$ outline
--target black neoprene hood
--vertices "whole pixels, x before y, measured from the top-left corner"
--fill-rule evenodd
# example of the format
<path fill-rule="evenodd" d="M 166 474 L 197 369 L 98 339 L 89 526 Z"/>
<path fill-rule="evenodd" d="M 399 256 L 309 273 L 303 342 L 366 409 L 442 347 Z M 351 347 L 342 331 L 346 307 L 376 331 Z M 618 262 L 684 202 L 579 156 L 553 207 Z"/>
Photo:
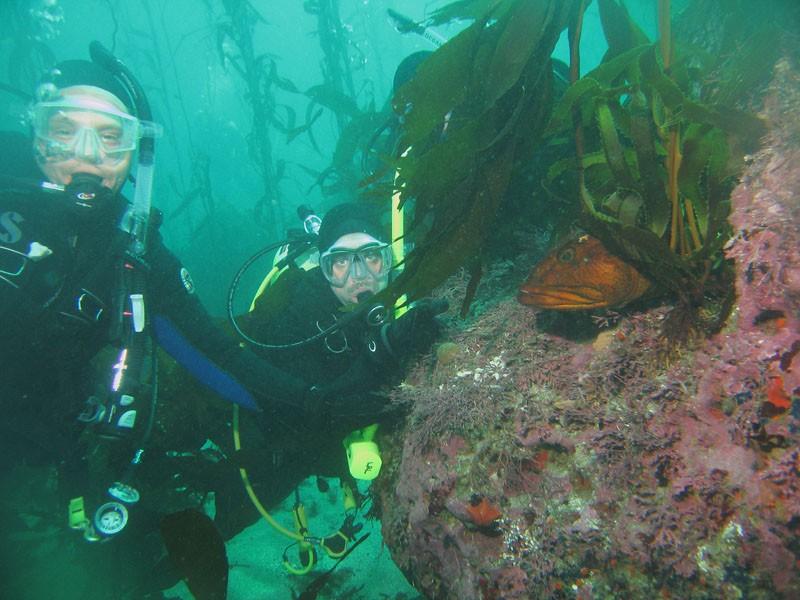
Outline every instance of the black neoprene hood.
<path fill-rule="evenodd" d="M 108 71 L 93 62 L 84 60 L 67 60 L 56 65 L 47 80 L 59 88 L 84 85 L 96 87 L 109 92 L 119 99 L 125 106 L 130 114 L 135 115 L 135 110 L 129 94 L 121 82 Z"/>
<path fill-rule="evenodd" d="M 365 233 L 381 241 L 385 239 L 376 211 L 370 205 L 355 203 L 346 203 L 335 206 L 327 212 L 320 227 L 317 246 L 320 252 L 327 251 L 341 236 L 352 233 Z"/>

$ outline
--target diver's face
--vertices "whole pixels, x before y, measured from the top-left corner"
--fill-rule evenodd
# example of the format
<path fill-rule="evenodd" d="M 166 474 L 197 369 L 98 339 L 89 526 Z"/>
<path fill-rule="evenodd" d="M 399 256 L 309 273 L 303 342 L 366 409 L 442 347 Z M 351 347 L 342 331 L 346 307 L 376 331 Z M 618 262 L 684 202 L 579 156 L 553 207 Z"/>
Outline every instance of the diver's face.
<path fill-rule="evenodd" d="M 115 115 L 121 113 L 127 113 L 125 106 L 113 95 L 101 89 L 90 86 L 74 86 L 61 89 L 61 95 L 69 102 L 75 105 L 67 110 L 54 110 L 47 117 L 42 127 L 47 129 L 46 139 L 38 135 L 34 141 L 37 160 L 42 171 L 51 182 L 66 186 L 72 181 L 73 176 L 79 173 L 94 175 L 101 178 L 103 186 L 117 193 L 124 183 L 130 170 L 133 150 L 119 150 L 119 144 L 124 138 L 123 129 L 127 121 Z"/>
<path fill-rule="evenodd" d="M 371 296 L 385 289 L 388 283 L 388 275 L 375 276 L 382 271 L 382 265 L 373 264 L 375 260 L 380 260 L 379 254 L 368 253 L 362 258 L 356 259 L 364 263 L 359 265 L 352 265 L 344 261 L 333 261 L 331 267 L 332 275 L 338 280 L 344 279 L 344 284 L 340 286 L 331 285 L 332 291 L 343 304 L 358 303 L 358 297 L 366 291 Z M 352 233 L 342 236 L 333 244 L 332 248 L 357 250 L 376 241 L 373 237 L 364 233 Z"/>

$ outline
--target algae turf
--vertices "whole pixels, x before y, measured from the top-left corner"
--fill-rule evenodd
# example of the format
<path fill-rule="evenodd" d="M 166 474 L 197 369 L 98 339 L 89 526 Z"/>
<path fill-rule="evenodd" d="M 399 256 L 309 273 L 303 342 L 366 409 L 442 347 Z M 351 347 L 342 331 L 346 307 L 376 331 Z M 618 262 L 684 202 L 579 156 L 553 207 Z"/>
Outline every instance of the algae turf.
<path fill-rule="evenodd" d="M 465 323 L 452 322 L 448 348 L 423 360 L 397 392 L 398 400 L 414 403 L 405 430 L 385 446 L 396 464 L 379 483 L 384 532 L 399 565 L 428 596 L 440 598 L 615 598 L 795 598 L 798 594 L 796 524 L 800 514 L 800 425 L 796 408 L 800 386 L 797 373 L 799 257 L 797 123 L 800 89 L 797 61 L 787 57 L 776 62 L 760 116 L 771 125 L 762 148 L 747 159 L 741 181 L 731 194 L 731 226 L 737 234 L 723 251 L 732 264 L 737 294 L 733 310 L 719 331 L 670 346 L 661 334 L 673 306 L 664 305 L 597 316 L 594 327 L 603 333 L 592 341 L 580 336 L 564 337 L 542 328 L 542 315 L 514 302 L 511 284 L 504 293 L 485 278 L 489 299 L 479 294 L 473 314 Z M 498 537 L 471 528 L 464 507 L 476 493 L 499 510 Z"/>

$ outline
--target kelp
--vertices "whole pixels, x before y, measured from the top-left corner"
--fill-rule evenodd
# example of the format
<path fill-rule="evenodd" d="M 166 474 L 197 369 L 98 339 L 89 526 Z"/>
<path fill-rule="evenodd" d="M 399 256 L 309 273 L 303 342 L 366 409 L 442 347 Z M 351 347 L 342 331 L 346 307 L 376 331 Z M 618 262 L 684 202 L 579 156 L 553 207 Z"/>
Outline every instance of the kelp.
<path fill-rule="evenodd" d="M 303 5 L 305 12 L 315 17 L 318 23 L 316 32 L 323 55 L 321 66 L 324 81 L 305 90 L 286 89 L 291 92 L 304 94 L 308 99 L 304 124 L 290 131 L 286 141 L 291 141 L 305 132 L 314 150 L 323 154 L 314 136 L 313 125 L 325 109 L 335 118 L 339 132 L 339 139 L 330 164 L 320 173 L 316 174 L 310 190 L 318 186 L 324 196 L 342 196 L 351 199 L 358 194 L 358 187 L 362 177 L 359 167 L 362 149 L 366 147 L 376 128 L 387 119 L 387 114 L 375 110 L 373 98 L 369 92 L 365 101 L 359 102 L 368 83 L 357 92 L 353 81 L 352 66 L 354 62 L 352 52 L 359 52 L 357 47 L 351 43 L 347 30 L 340 20 L 338 0 L 306 0 Z"/>
<path fill-rule="evenodd" d="M 366 161 L 366 155 L 373 151 L 372 145 L 376 136 L 384 127 L 390 116 L 386 111 L 380 112 L 370 109 L 353 113 L 340 134 L 330 165 L 320 173 L 314 173 L 314 182 L 309 191 L 318 185 L 325 197 L 341 195 L 350 199 L 356 196 L 368 196 L 374 192 L 381 177 L 373 173 L 365 179 L 363 166 Z M 390 161 L 389 157 L 380 157 L 387 165 L 379 170 L 381 175 L 385 175 Z M 316 149 L 310 126 L 306 130 Z M 391 191 L 384 190 L 384 198 L 391 196 Z"/>
<path fill-rule="evenodd" d="M 496 0 L 488 2 L 457 2 L 437 11 L 431 21 L 432 25 L 454 19 L 470 19 L 475 21 L 424 61 L 413 78 L 397 91 L 392 105 L 403 120 L 399 148 L 412 148 L 396 161 L 397 174 L 395 190 L 399 192 L 402 206 L 413 200 L 414 211 L 405 235 L 413 235 L 415 246 L 404 261 L 401 273 L 381 296 L 389 303 L 405 292 L 412 299 L 424 296 L 460 267 L 475 263 L 509 188 L 514 172 L 530 160 L 552 109 L 552 66 L 550 57 L 556 42 L 580 4 L 577 0 Z"/>
<path fill-rule="evenodd" d="M 332 110 L 337 120 L 339 130 L 343 131 L 350 119 L 360 112 L 355 101 L 356 94 L 352 76 L 347 35 L 340 18 L 338 0 L 305 0 L 304 10 L 317 18 L 318 25 L 316 33 L 323 53 L 322 68 L 324 83 L 305 92 L 312 101 L 310 106 L 316 103 L 326 106 Z"/>
<path fill-rule="evenodd" d="M 766 129 L 760 119 L 736 104 L 768 75 L 776 53 L 765 51 L 765 38 L 777 35 L 770 27 L 753 31 L 739 41 L 738 60 L 728 55 L 717 57 L 696 48 L 672 43 L 668 1 L 660 1 L 662 40 L 650 44 L 617 0 L 601 0 L 599 6 L 609 49 L 601 65 L 570 86 L 554 111 L 545 133 L 558 139 L 577 127 L 586 146 L 574 161 L 562 160 L 551 167 L 549 177 L 560 177 L 570 165 L 580 165 L 584 175 L 580 190 L 584 227 L 603 241 L 607 248 L 636 267 L 664 289 L 683 295 L 701 296 L 709 265 L 718 260 L 727 234 L 728 195 L 739 166 L 733 159 L 732 144 L 755 144 Z"/>
<path fill-rule="evenodd" d="M 255 50 L 254 31 L 256 24 L 265 22 L 263 18 L 250 2 L 243 0 L 222 0 L 227 18 L 217 26 L 217 45 L 222 63 L 231 66 L 240 76 L 247 88 L 247 96 L 252 109 L 252 130 L 247 138 L 251 157 L 255 167 L 263 182 L 264 192 L 254 207 L 254 215 L 257 221 L 262 221 L 263 210 L 269 211 L 265 222 L 270 224 L 276 237 L 284 230 L 283 215 L 280 209 L 279 179 L 276 164 L 273 159 L 269 131 L 270 125 L 280 121 L 276 113 L 277 109 L 273 89 L 279 81 L 283 85 L 289 85 L 286 81 L 280 80 L 273 60 L 265 53 L 257 54 Z M 225 41 L 230 41 L 239 52 L 230 52 Z"/>
<path fill-rule="evenodd" d="M 174 194 L 179 200 L 178 206 L 170 212 L 169 219 L 173 220 L 190 208 L 197 200 L 201 202 L 206 215 L 212 214 L 216 207 L 210 174 L 210 158 L 205 152 L 196 152 L 192 164 L 192 170 L 190 184 L 187 192 L 181 192 L 173 177 L 170 177 L 170 185 Z"/>
<path fill-rule="evenodd" d="M 639 46 L 648 42 L 647 36 L 629 16 L 624 5 L 620 5 L 614 0 L 598 0 L 601 20 L 608 44 L 608 49 L 602 62 L 606 62 L 633 47 Z"/>
<path fill-rule="evenodd" d="M 358 116 L 361 112 L 352 96 L 345 94 L 332 84 L 321 84 L 312 87 L 306 90 L 305 94 L 311 101 L 310 105 L 318 104 L 329 109 L 337 115 L 348 118 L 352 118 Z"/>

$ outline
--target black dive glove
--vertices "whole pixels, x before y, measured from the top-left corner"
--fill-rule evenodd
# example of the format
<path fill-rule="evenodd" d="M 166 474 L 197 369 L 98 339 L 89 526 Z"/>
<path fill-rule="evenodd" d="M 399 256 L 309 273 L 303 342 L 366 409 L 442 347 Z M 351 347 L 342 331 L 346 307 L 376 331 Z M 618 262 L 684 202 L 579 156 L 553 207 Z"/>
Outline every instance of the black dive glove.
<path fill-rule="evenodd" d="M 412 353 L 424 351 L 433 341 L 438 333 L 439 325 L 435 318 L 438 314 L 444 313 L 449 307 L 449 302 L 445 299 L 425 298 L 411 304 L 408 311 L 398 318 L 382 325 L 376 333 L 368 342 L 368 349 L 373 359 L 378 363 L 397 362 Z"/>
<path fill-rule="evenodd" d="M 388 398 L 379 394 L 369 392 L 346 394 L 331 393 L 323 387 L 313 386 L 303 395 L 302 402 L 303 417 L 312 429 L 322 427 L 332 419 L 339 419 L 363 421 L 364 425 L 374 422 L 376 418 L 381 418 L 397 412 L 398 408 L 390 403 Z"/>

